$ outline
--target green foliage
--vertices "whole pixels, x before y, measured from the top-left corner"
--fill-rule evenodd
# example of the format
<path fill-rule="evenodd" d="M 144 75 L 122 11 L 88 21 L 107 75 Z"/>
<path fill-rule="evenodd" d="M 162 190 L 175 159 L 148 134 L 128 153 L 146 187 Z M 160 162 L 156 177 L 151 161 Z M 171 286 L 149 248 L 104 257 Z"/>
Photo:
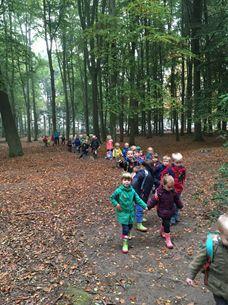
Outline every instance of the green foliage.
<path fill-rule="evenodd" d="M 73 120 L 72 112 L 75 107 L 74 119 L 84 120 L 85 100 L 84 49 L 88 52 L 86 60 L 88 104 L 88 112 L 92 113 L 92 76 L 95 69 L 97 74 L 98 108 L 102 106 L 103 114 L 98 114 L 108 120 L 110 112 L 118 116 L 123 110 L 125 121 L 136 115 L 140 118 L 142 111 L 162 112 L 163 117 L 172 117 L 174 109 L 179 114 L 183 113 L 187 117 L 190 103 L 194 96 L 187 99 L 184 95 L 184 106 L 181 99 L 182 83 L 182 63 L 184 59 L 184 84 L 186 90 L 187 82 L 187 60 L 200 60 L 201 84 L 199 99 L 201 106 L 194 114 L 193 119 L 203 121 L 205 126 L 214 125 L 228 117 L 227 108 L 227 79 L 225 71 L 227 38 L 227 3 L 219 0 L 205 2 L 203 21 L 199 33 L 201 52 L 197 59 L 191 51 L 191 33 L 189 15 L 191 11 L 191 1 L 184 1 L 176 0 L 172 1 L 152 0 L 115 1 L 115 5 L 111 8 L 112 1 L 98 1 L 97 6 L 88 5 L 89 1 L 55 0 L 45 0 L 46 8 L 43 1 L 28 0 L 24 1 L 9 0 L 2 3 L 2 12 L 0 32 L 0 62 L 9 96 L 23 122 L 26 121 L 26 103 L 23 89 L 34 77 L 36 101 L 38 114 L 45 113 L 47 117 L 51 117 L 51 85 L 47 58 L 41 60 L 33 51 L 26 34 L 26 25 L 32 29 L 31 36 L 31 45 L 37 38 L 42 40 L 45 36 L 44 18 L 49 23 L 46 32 L 48 37 L 47 43 L 52 50 L 53 69 L 55 73 L 56 100 L 58 109 L 57 118 L 63 123 L 66 116 L 66 97 L 64 91 L 64 82 L 61 74 L 64 60 L 67 64 L 67 89 L 69 100 L 74 102 L 69 106 L 71 125 Z M 170 78 L 172 65 L 175 69 L 175 99 L 171 93 Z M 26 62 L 32 58 L 32 71 L 26 71 Z M 79 2 L 82 6 L 83 21 L 79 15 Z M 208 80 L 209 68 L 211 72 L 211 80 Z M 132 100 L 137 106 L 132 107 Z M 92 121 L 92 115 L 88 119 Z"/>
<path fill-rule="evenodd" d="M 216 195 L 215 193 L 214 199 L 218 201 L 222 206 L 227 206 L 228 204 L 228 186 L 227 182 L 228 174 L 228 163 L 224 163 L 219 170 L 220 176 L 217 183 L 215 185 Z"/>

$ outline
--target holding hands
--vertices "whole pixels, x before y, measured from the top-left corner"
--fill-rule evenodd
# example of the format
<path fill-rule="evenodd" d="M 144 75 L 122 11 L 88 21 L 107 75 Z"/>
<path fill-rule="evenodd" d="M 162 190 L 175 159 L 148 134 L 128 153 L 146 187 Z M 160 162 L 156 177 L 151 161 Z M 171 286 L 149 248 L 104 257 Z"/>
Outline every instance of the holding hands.
<path fill-rule="evenodd" d="M 189 286 L 194 286 L 194 280 L 193 280 L 189 278 L 188 279 L 187 277 L 186 282 Z"/>
<path fill-rule="evenodd" d="M 116 207 L 118 211 L 121 211 L 122 209 L 120 205 L 120 203 L 119 205 L 118 203 Z"/>

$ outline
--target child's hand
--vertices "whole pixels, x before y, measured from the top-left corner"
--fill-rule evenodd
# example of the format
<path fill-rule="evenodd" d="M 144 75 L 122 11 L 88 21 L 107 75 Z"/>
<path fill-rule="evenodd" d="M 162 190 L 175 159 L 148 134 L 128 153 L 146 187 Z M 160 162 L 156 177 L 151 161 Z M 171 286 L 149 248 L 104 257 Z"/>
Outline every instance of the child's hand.
<path fill-rule="evenodd" d="M 157 192 L 157 191 L 156 189 L 154 196 L 155 200 L 158 200 L 159 198 Z"/>
<path fill-rule="evenodd" d="M 187 277 L 186 282 L 189 286 L 194 286 L 194 280 L 193 280 L 189 278 L 188 279 Z"/>
<path fill-rule="evenodd" d="M 121 211 L 122 209 L 120 205 L 120 203 L 119 205 L 118 203 L 116 207 L 118 211 Z"/>

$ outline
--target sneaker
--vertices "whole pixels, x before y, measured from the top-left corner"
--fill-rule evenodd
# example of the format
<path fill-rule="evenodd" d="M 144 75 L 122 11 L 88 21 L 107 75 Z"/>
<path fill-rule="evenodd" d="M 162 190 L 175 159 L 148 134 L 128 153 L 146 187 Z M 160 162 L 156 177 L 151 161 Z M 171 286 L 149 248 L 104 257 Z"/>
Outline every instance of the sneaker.
<path fill-rule="evenodd" d="M 127 254 L 128 252 L 128 239 L 127 238 L 123 238 L 122 253 Z"/>
<path fill-rule="evenodd" d="M 142 223 L 137 223 L 136 225 L 136 229 L 139 231 L 143 232 L 147 232 L 148 229 L 144 226 L 143 227 Z"/>

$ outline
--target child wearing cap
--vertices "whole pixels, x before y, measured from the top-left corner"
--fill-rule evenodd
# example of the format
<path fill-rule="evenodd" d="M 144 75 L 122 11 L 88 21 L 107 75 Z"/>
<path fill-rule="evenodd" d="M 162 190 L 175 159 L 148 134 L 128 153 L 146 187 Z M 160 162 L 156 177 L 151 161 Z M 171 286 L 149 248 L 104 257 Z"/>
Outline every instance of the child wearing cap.
<path fill-rule="evenodd" d="M 219 234 L 217 234 L 216 238 L 213 238 L 213 257 L 210 263 L 208 274 L 208 279 L 205 283 L 213 294 L 216 304 L 217 305 L 228 305 L 228 249 L 228 214 L 223 214 L 218 218 L 217 227 L 218 225 Z M 188 277 L 186 281 L 188 285 L 193 286 L 194 284 L 194 280 L 197 274 L 203 267 L 208 261 L 207 247 L 205 245 L 191 263 L 189 267 L 189 273 Z"/>
<path fill-rule="evenodd" d="M 131 185 L 132 178 L 130 173 L 125 172 L 122 175 L 121 181 L 122 183 L 113 193 L 110 198 L 110 200 L 115 209 L 117 217 L 118 222 L 122 225 L 122 241 L 123 239 L 122 251 L 124 254 L 128 253 L 128 241 L 130 234 L 131 229 L 132 229 L 135 217 L 135 204 L 140 205 L 144 210 L 148 210 L 147 205 L 139 196 L 135 191 Z"/>

